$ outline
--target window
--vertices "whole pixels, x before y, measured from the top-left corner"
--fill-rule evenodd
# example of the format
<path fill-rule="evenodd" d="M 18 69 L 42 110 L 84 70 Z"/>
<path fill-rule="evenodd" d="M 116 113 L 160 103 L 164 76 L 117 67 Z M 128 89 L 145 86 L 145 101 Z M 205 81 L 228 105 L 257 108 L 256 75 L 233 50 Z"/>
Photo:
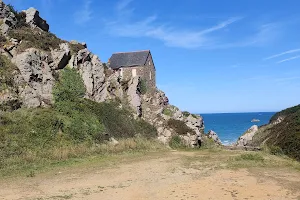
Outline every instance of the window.
<path fill-rule="evenodd" d="M 121 67 L 120 72 L 120 76 L 122 79 L 123 75 L 123 69 Z"/>
<path fill-rule="evenodd" d="M 149 76 L 150 80 L 152 80 L 152 75 L 151 70 Z"/>
<path fill-rule="evenodd" d="M 136 69 L 132 69 L 132 77 L 136 77 Z"/>

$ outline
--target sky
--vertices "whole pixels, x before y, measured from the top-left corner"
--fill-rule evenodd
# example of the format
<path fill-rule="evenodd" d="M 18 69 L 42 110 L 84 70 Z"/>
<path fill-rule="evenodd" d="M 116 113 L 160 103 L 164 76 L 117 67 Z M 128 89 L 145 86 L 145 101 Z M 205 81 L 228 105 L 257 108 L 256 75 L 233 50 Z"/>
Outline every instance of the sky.
<path fill-rule="evenodd" d="M 186 110 L 194 113 L 249 112 L 278 111 L 296 105 L 300 103 L 300 23 L 300 0 L 283 1 L 279 0 L 209 0 L 101 0 L 4 0 L 5 3 L 11 3 L 19 11 L 32 7 L 38 8 L 40 14 L 50 25 L 50 31 L 65 40 L 74 40 L 86 42 L 90 50 L 99 56 L 103 63 L 115 52 L 133 51 L 150 49 L 155 63 L 158 88 L 164 91 L 169 98 L 171 104 L 178 106 L 182 110 Z"/>

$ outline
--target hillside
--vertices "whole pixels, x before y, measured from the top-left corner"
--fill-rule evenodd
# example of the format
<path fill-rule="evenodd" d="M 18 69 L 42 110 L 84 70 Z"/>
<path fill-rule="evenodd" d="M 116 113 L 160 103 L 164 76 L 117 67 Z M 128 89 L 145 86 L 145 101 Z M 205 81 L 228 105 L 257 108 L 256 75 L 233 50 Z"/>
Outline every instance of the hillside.
<path fill-rule="evenodd" d="M 271 118 L 269 124 L 259 127 L 254 133 L 252 132 L 253 136 L 246 141 L 244 141 L 244 144 L 250 146 L 261 146 L 267 149 L 270 153 L 275 154 L 285 154 L 295 159 L 300 161 L 300 105 L 296 105 L 298 106 L 291 107 L 277 113 Z M 238 143 L 241 141 L 242 136 L 239 140 Z"/>

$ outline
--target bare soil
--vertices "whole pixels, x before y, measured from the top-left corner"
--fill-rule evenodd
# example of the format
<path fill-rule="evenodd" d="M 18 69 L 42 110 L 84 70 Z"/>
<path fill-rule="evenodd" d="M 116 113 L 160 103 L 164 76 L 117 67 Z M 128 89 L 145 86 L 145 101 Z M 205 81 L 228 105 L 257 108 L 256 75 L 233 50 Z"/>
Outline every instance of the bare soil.
<path fill-rule="evenodd" d="M 288 199 L 300 199 L 300 171 L 288 166 L 280 167 L 264 166 L 256 165 L 256 161 L 248 161 L 253 162 L 253 166 L 242 167 L 230 167 L 231 161 L 229 159 L 242 153 L 238 152 L 221 151 L 223 152 L 195 151 L 190 152 L 180 151 L 172 151 L 160 153 L 148 153 L 147 155 L 129 156 L 125 156 L 120 159 L 104 161 L 104 163 L 92 162 L 84 165 L 74 166 L 52 170 L 45 173 L 38 174 L 34 177 L 17 177 L 0 180 L 0 200 L 13 200 L 22 199 L 31 200 L 60 199 L 119 200 L 163 200 L 168 199 L 177 200 L 210 199 L 214 200 L 239 199 L 279 200 Z"/>

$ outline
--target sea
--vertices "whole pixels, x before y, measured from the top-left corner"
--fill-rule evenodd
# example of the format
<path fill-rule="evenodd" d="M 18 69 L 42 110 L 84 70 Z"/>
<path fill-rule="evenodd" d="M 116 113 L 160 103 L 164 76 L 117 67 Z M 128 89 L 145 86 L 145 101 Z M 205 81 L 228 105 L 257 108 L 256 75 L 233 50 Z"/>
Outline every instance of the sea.
<path fill-rule="evenodd" d="M 239 137 L 247 130 L 252 126 L 256 125 L 260 126 L 268 123 L 270 119 L 276 112 L 255 112 L 251 113 L 225 113 L 203 114 L 200 115 L 204 118 L 205 132 L 206 134 L 210 130 L 215 131 L 224 145 L 229 145 L 236 142 Z M 250 122 L 254 119 L 261 120 L 258 122 Z"/>

